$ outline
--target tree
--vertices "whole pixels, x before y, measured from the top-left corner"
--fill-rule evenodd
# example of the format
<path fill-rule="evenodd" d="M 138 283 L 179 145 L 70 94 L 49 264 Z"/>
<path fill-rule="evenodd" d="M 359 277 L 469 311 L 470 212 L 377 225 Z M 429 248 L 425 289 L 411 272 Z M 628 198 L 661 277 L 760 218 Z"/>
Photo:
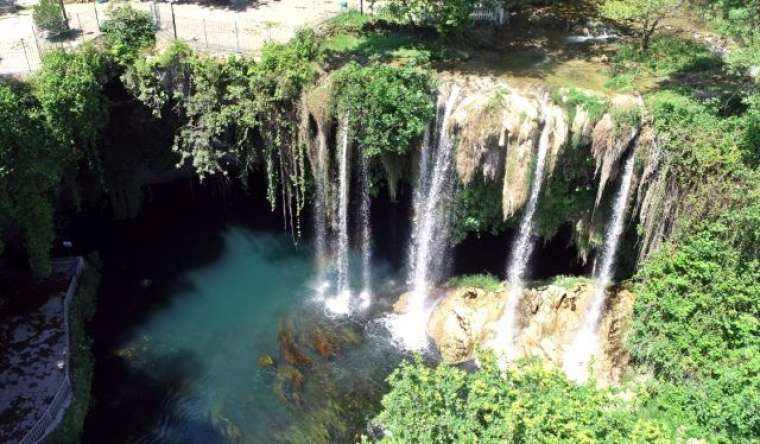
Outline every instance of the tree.
<path fill-rule="evenodd" d="M 460 33 L 471 24 L 470 16 L 479 2 L 471 0 L 389 0 L 387 4 L 389 11 L 395 16 L 402 20 L 417 24 L 426 24 L 432 26 L 442 35 L 446 36 Z"/>
<path fill-rule="evenodd" d="M 155 26 L 149 13 L 137 10 L 129 5 L 123 5 L 111 9 L 108 14 L 108 19 L 101 26 L 107 48 L 117 61 L 123 64 L 128 64 L 134 61 L 138 51 L 153 44 L 155 40 Z"/>
<path fill-rule="evenodd" d="M 69 30 L 68 24 L 63 10 L 58 0 L 40 0 L 33 8 L 33 21 L 37 27 L 55 34 L 60 34 Z"/>
<path fill-rule="evenodd" d="M 600 8 L 602 15 L 610 20 L 627 23 L 636 29 L 640 39 L 640 46 L 641 50 L 647 50 L 652 36 L 663 19 L 672 14 L 682 5 L 683 0 L 604 0 Z"/>

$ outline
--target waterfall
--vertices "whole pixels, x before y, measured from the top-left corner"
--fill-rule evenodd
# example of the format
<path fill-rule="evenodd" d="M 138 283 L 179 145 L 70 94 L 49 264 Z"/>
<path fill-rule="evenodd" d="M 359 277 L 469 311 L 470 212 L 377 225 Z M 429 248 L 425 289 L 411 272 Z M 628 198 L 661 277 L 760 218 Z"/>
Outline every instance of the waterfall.
<path fill-rule="evenodd" d="M 360 154 L 361 199 L 359 212 L 360 214 L 360 227 L 361 231 L 360 235 L 361 243 L 362 269 L 362 280 L 363 288 L 360 297 L 361 308 L 366 309 L 370 307 L 372 294 L 371 288 L 371 236 L 370 213 L 370 200 L 369 187 L 368 164 L 367 160 L 364 156 Z"/>
<path fill-rule="evenodd" d="M 326 144 L 327 146 L 326 138 L 320 129 L 318 136 L 317 159 L 316 158 L 317 166 L 315 176 L 316 192 L 314 203 L 314 216 L 316 245 L 317 261 L 320 275 L 323 274 L 324 265 L 327 259 L 327 240 L 326 217 L 325 186 L 324 182 L 325 174 L 325 168 Z"/>
<path fill-rule="evenodd" d="M 598 345 L 597 329 L 601 319 L 606 297 L 606 289 L 612 282 L 617 249 L 624 230 L 626 209 L 634 171 L 635 157 L 632 152 L 625 164 L 621 181 L 620 187 L 614 199 L 612 218 L 606 230 L 600 265 L 596 278 L 596 284 L 591 304 L 586 314 L 584 322 L 563 358 L 563 367 L 569 378 L 579 382 L 585 381 L 588 377 L 587 368 L 593 354 L 597 351 Z"/>
<path fill-rule="evenodd" d="M 337 275 L 337 295 L 327 301 L 327 308 L 335 314 L 346 314 L 350 311 L 351 295 L 349 284 L 349 275 L 350 261 L 348 223 L 350 176 L 349 116 L 345 115 L 342 120 L 339 137 L 338 152 L 339 159 L 338 184 L 337 233 L 335 247 Z"/>
<path fill-rule="evenodd" d="M 448 122 L 459 94 L 459 87 L 454 84 L 443 105 L 439 103 L 434 137 L 431 141 L 430 133 L 426 132 L 419 162 L 419 173 L 415 187 L 413 202 L 413 230 L 409 256 L 408 284 L 411 288 L 408 298 L 406 313 L 395 321 L 392 329 L 395 336 L 400 339 L 405 347 L 412 350 L 424 348 L 427 344 L 426 326 L 429 310 L 425 304 L 431 286 L 438 282 L 443 268 L 449 241 L 449 233 L 451 186 L 453 179 L 453 149 L 454 141 L 448 130 Z"/>
<path fill-rule="evenodd" d="M 534 219 L 543 182 L 547 153 L 551 144 L 551 135 L 557 115 L 557 109 L 544 106 L 545 114 L 544 123 L 540 137 L 535 167 L 532 179 L 529 198 L 520 223 L 517 237 L 513 245 L 511 256 L 507 269 L 507 278 L 510 288 L 504 313 L 497 332 L 497 347 L 505 351 L 508 359 L 512 360 L 515 356 L 513 344 L 515 335 L 515 327 L 517 308 L 521 294 L 525 275 L 533 249 L 534 241 L 533 237 Z"/>

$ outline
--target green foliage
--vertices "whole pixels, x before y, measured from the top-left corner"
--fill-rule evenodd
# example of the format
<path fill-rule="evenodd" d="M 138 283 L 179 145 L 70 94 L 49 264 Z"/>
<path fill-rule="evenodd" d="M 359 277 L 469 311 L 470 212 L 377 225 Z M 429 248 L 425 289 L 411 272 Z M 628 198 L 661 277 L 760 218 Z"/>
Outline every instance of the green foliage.
<path fill-rule="evenodd" d="M 486 181 L 478 177 L 468 185 L 459 187 L 455 197 L 453 210 L 452 235 L 454 242 L 460 242 L 472 234 L 478 236 L 482 233 L 488 233 L 495 235 L 504 230 L 506 225 L 503 219 L 501 203 L 501 185 L 499 181 Z"/>
<path fill-rule="evenodd" d="M 609 102 L 603 97 L 596 95 L 587 93 L 576 88 L 570 88 L 564 98 L 564 100 L 555 100 L 555 102 L 563 105 L 567 112 L 569 121 L 573 122 L 578 108 L 584 109 L 589 115 L 590 120 L 595 122 L 600 120 L 609 107 Z"/>
<path fill-rule="evenodd" d="M 334 74 L 333 81 L 337 112 L 341 116 L 349 116 L 352 137 L 359 146 L 366 157 L 387 156 L 401 156 L 408 152 L 421 137 L 434 114 L 434 104 L 432 96 L 433 85 L 432 74 L 428 71 L 412 67 L 396 67 L 384 65 L 372 65 L 364 68 L 352 62 Z"/>
<path fill-rule="evenodd" d="M 742 117 L 733 117 L 722 119 L 710 113 L 708 108 L 692 99 L 672 91 L 662 91 L 646 97 L 647 108 L 651 114 L 655 128 L 665 141 L 665 147 L 673 163 L 682 175 L 701 176 L 717 171 L 734 172 L 741 167 L 748 152 L 754 152 L 754 147 L 743 145 L 746 123 Z"/>
<path fill-rule="evenodd" d="M 486 354 L 481 360 L 482 368 L 478 371 L 470 373 L 443 364 L 433 369 L 426 367 L 418 357 L 414 363 L 405 362 L 388 378 L 392 389 L 382 400 L 384 411 L 375 419 L 386 431 L 383 442 L 393 443 L 412 442 L 438 443 L 473 442 L 493 442 L 516 443 L 668 442 L 664 428 L 654 421 L 636 417 L 630 406 L 607 390 L 597 389 L 590 385 L 578 385 L 568 380 L 560 371 L 545 368 L 537 363 L 523 363 L 502 373 L 498 368 L 493 357 Z"/>
<path fill-rule="evenodd" d="M 702 43 L 691 40 L 667 36 L 663 36 L 652 39 L 647 49 L 642 50 L 639 46 L 627 43 L 621 44 L 617 50 L 612 60 L 615 71 L 619 73 L 647 71 L 659 76 L 666 76 L 678 73 L 692 73 L 696 71 L 702 71 L 722 66 L 721 59 Z"/>
<path fill-rule="evenodd" d="M 630 341 L 632 356 L 642 365 L 652 368 L 662 384 L 652 402 L 654 408 L 689 422 L 696 433 L 710 433 L 732 442 L 752 442 L 760 437 L 760 404 L 756 401 L 760 395 L 760 266 L 760 200 L 755 195 L 755 203 L 747 208 L 730 211 L 713 222 L 704 223 L 702 227 L 676 244 L 667 246 L 647 262 L 637 274 L 635 291 L 637 295 Z"/>
<path fill-rule="evenodd" d="M 33 21 L 38 28 L 48 31 L 55 35 L 61 34 L 68 31 L 69 28 L 58 0 L 41 0 L 33 6 Z"/>
<path fill-rule="evenodd" d="M 448 36 L 460 34 L 471 25 L 470 16 L 474 10 L 477 2 L 473 0 L 442 0 L 438 1 L 420 0 L 389 0 L 386 5 L 391 15 L 401 20 L 417 24 L 423 24 L 435 28 L 441 35 Z"/>
<path fill-rule="evenodd" d="M 80 279 L 79 287 L 70 310 L 70 317 L 72 352 L 70 357 L 73 392 L 73 399 L 63 418 L 59 424 L 43 442 L 51 444 L 73 444 L 80 443 L 86 416 L 89 410 L 91 399 L 91 387 L 94 369 L 94 357 L 92 351 L 92 340 L 87 333 L 86 326 L 93 319 L 95 312 L 97 295 L 100 281 L 99 260 L 95 257 L 88 264 Z"/>
<path fill-rule="evenodd" d="M 151 46 L 155 41 L 155 28 L 150 13 L 138 10 L 127 4 L 114 7 L 108 11 L 108 18 L 101 26 L 106 47 L 116 61 L 125 65 L 133 62 L 139 51 L 144 48 Z"/>
<path fill-rule="evenodd" d="M 681 0 L 604 0 L 600 6 L 600 11 L 603 17 L 615 21 L 627 23 L 635 28 L 640 38 L 640 46 L 642 50 L 647 50 L 651 36 L 655 32 L 661 21 L 669 15 L 675 12 L 682 4 Z"/>
<path fill-rule="evenodd" d="M 540 199 L 536 215 L 536 230 L 543 238 L 548 239 L 553 238 L 564 224 L 571 223 L 577 226 L 578 221 L 591 219 L 594 207 L 596 188 L 596 179 L 594 175 L 594 161 L 587 147 L 581 145 L 578 139 L 563 150 L 556 170 L 562 173 L 553 175 L 547 183 Z M 583 257 L 586 253 L 583 248 L 579 245 Z M 576 238 L 576 244 L 580 244 L 580 239 Z M 586 233 L 575 233 L 580 236 Z M 591 101 L 594 99 L 583 99 Z"/>
<path fill-rule="evenodd" d="M 107 121 L 107 105 L 103 90 L 105 63 L 104 55 L 92 45 L 86 45 L 76 51 L 57 50 L 46 53 L 43 59 L 41 67 L 33 79 L 34 93 L 43 111 L 49 125 L 55 134 L 60 144 L 70 146 L 68 161 L 75 165 L 80 159 L 86 159 L 95 170 L 99 162 L 96 150 L 96 142 L 100 131 Z"/>
<path fill-rule="evenodd" d="M 717 31 L 730 37 L 737 45 L 728 54 L 728 62 L 738 70 L 744 70 L 750 67 L 760 65 L 760 0 L 714 0 L 708 2 L 708 7 L 704 9 L 714 25 Z"/>
<path fill-rule="evenodd" d="M 54 236 L 53 213 L 53 197 L 62 176 L 67 153 L 57 142 L 47 125 L 42 111 L 28 90 L 16 90 L 0 82 L 0 119 L 3 123 L 0 128 L 0 159 L 4 173 L 0 178 L 0 219 L 12 220 L 21 228 L 32 269 L 38 277 L 46 277 L 51 273 L 50 252 Z"/>
<path fill-rule="evenodd" d="M 92 46 L 86 46 L 76 51 L 51 51 L 45 55 L 40 69 L 31 82 L 32 89 L 22 86 L 15 88 L 0 83 L 0 119 L 4 123 L 0 131 L 0 172 L 0 219 L 12 221 L 21 229 L 32 269 L 38 277 L 46 277 L 51 273 L 50 252 L 54 238 L 54 203 L 63 180 L 75 184 L 82 160 L 94 171 L 99 171 L 99 158 L 96 148 L 97 137 L 107 118 L 106 107 L 102 87 L 103 58 Z"/>
<path fill-rule="evenodd" d="M 446 286 L 452 288 L 458 288 L 473 287 L 482 289 L 489 292 L 498 292 L 501 288 L 501 283 L 498 278 L 488 273 L 483 273 L 481 274 L 462 275 L 453 277 L 447 282 Z"/>

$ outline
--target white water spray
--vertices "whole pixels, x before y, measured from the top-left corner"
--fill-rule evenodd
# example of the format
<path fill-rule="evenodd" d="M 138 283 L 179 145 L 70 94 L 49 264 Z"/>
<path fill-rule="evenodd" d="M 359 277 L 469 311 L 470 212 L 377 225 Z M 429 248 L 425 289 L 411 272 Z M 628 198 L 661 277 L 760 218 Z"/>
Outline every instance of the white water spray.
<path fill-rule="evenodd" d="M 409 285 L 411 289 L 405 314 L 395 319 L 392 327 L 393 333 L 407 349 L 418 350 L 427 346 L 426 324 L 430 313 L 430 308 L 425 306 L 430 288 L 440 278 L 449 241 L 450 202 L 450 194 L 453 175 L 453 139 L 448 130 L 448 122 L 459 95 L 459 88 L 454 84 L 444 104 L 439 109 L 436 121 L 435 139 L 431 141 L 430 134 L 426 133 L 422 151 L 420 155 L 419 174 L 415 188 L 413 207 L 414 212 L 412 242 L 409 254 Z"/>
<path fill-rule="evenodd" d="M 552 107 L 544 106 L 545 114 L 544 125 L 540 136 L 535 168 L 531 183 L 530 195 L 519 226 L 518 235 L 512 248 L 512 252 L 507 271 L 507 277 L 509 288 L 506 306 L 497 331 L 495 346 L 506 354 L 506 358 L 511 361 L 516 357 L 514 342 L 517 309 L 523 286 L 523 282 L 533 249 L 534 243 L 533 235 L 534 219 L 543 182 L 547 154 L 551 141 L 550 137 L 557 117 L 556 110 Z"/>
<path fill-rule="evenodd" d="M 371 304 L 372 293 L 371 272 L 371 235 L 370 206 L 371 204 L 369 190 L 368 163 L 366 158 L 360 154 L 361 193 L 360 214 L 361 233 L 360 234 L 361 240 L 362 274 L 363 288 L 360 294 L 360 308 L 365 311 Z"/>
<path fill-rule="evenodd" d="M 617 194 L 614 199 L 612 218 L 606 230 L 600 265 L 596 279 L 596 284 L 591 305 L 586 314 L 584 322 L 575 338 L 563 356 L 563 368 L 570 379 L 580 382 L 586 381 L 588 377 L 588 365 L 598 348 L 598 342 L 597 331 L 606 299 L 606 289 L 612 282 L 614 268 L 618 246 L 623 233 L 629 192 L 631 187 L 635 161 L 635 156 L 631 154 L 625 164 L 621 184 Z"/>
<path fill-rule="evenodd" d="M 338 152 L 339 160 L 337 228 L 337 236 L 335 248 L 337 275 L 337 295 L 326 302 L 327 308 L 335 314 L 348 314 L 351 307 L 351 291 L 349 285 L 349 269 L 350 265 L 349 250 L 348 216 L 350 179 L 349 138 L 349 116 L 347 115 L 342 118 L 339 140 Z"/>

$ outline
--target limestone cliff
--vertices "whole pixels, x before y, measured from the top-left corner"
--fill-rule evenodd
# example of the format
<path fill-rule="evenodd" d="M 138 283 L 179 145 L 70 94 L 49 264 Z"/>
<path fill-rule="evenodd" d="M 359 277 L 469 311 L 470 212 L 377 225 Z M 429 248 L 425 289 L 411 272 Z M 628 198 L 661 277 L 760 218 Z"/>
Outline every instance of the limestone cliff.
<path fill-rule="evenodd" d="M 569 347 L 580 327 L 594 292 L 592 282 L 581 278 L 566 285 L 561 278 L 552 284 L 523 289 L 518 308 L 518 330 L 515 344 L 517 357 L 535 356 L 560 367 L 565 349 Z M 475 288 L 449 289 L 432 312 L 427 325 L 427 331 L 444 361 L 451 363 L 462 363 L 475 358 L 475 351 L 478 346 L 489 347 L 496 325 L 500 318 L 507 292 L 489 292 Z M 591 371 L 601 384 L 614 384 L 619 382 L 628 363 L 628 356 L 624 343 L 634 299 L 633 294 L 623 288 L 610 293 L 604 315 L 599 327 L 600 347 L 592 360 Z"/>

